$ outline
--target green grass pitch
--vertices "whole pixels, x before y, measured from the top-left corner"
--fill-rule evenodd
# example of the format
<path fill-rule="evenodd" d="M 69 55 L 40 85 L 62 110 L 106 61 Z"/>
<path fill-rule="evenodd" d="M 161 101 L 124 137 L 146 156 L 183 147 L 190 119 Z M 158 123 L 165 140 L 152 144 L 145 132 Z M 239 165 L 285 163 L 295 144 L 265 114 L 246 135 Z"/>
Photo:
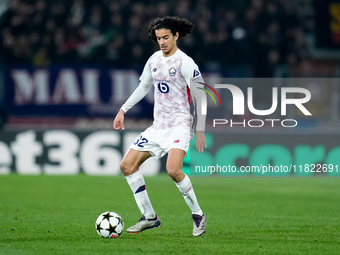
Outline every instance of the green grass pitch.
<path fill-rule="evenodd" d="M 103 211 L 112 210 L 121 215 L 125 224 L 125 229 L 136 222 L 141 217 L 132 193 L 123 176 L 105 177 L 79 175 L 75 176 L 22 176 L 14 174 L 0 177 L 0 254 L 156 254 L 340 254 L 340 178 L 191 178 L 195 191 L 202 208 L 207 216 L 207 233 L 200 237 L 191 237 L 192 225 L 190 212 L 176 186 L 167 175 L 145 178 L 148 192 L 154 207 L 162 221 L 161 227 L 138 234 L 129 234 L 125 231 L 118 239 L 102 239 L 95 231 L 95 220 Z"/>

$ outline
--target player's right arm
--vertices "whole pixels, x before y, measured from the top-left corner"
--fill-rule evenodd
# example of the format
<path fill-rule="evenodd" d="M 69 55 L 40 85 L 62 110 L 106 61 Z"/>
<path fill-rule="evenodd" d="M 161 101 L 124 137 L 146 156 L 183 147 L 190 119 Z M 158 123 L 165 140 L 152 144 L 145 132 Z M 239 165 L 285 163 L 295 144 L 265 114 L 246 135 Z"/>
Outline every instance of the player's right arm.
<path fill-rule="evenodd" d="M 117 130 L 122 129 L 124 130 L 124 114 L 148 94 L 153 85 L 152 83 L 148 83 L 141 82 L 134 92 L 131 95 L 126 102 L 125 102 L 116 116 L 113 122 L 113 128 Z"/>
<path fill-rule="evenodd" d="M 140 78 L 140 83 L 138 86 L 128 99 L 123 105 L 113 121 L 113 128 L 116 130 L 123 129 L 124 131 L 124 114 L 136 104 L 143 98 L 146 96 L 151 89 L 153 85 L 153 79 L 149 68 L 147 67 L 149 66 L 148 61 L 145 66 L 142 74 Z"/>

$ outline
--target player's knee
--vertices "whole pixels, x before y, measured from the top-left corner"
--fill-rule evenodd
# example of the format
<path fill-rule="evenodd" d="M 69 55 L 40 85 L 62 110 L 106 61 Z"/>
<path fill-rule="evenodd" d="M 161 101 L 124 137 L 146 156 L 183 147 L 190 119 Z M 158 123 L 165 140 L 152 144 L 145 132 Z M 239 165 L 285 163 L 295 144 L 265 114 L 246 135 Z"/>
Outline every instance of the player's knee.
<path fill-rule="evenodd" d="M 120 166 L 120 168 L 123 173 L 127 170 L 127 166 L 125 162 L 123 161 L 121 161 Z"/>
<path fill-rule="evenodd" d="M 168 174 L 171 178 L 175 180 L 175 178 L 176 180 L 181 171 L 180 169 L 173 167 L 169 167 L 168 165 L 167 170 Z"/>
<path fill-rule="evenodd" d="M 132 174 L 134 172 L 133 165 L 128 162 L 127 163 L 124 159 L 122 162 L 121 160 L 120 167 L 120 168 L 122 172 L 125 176 Z"/>

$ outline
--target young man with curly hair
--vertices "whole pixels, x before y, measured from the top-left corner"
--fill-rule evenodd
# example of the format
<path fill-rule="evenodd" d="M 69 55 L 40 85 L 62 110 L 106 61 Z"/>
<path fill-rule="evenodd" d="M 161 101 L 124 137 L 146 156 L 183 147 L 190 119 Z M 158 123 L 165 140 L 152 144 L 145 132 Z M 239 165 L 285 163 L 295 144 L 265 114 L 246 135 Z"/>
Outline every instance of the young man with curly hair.
<path fill-rule="evenodd" d="M 161 222 L 154 210 L 147 193 L 144 179 L 139 167 L 148 157 L 160 158 L 168 154 L 166 169 L 169 175 L 174 181 L 192 212 L 193 226 L 193 236 L 200 236 L 205 232 L 206 218 L 199 205 L 189 177 L 182 171 L 183 161 L 187 154 L 189 142 L 193 136 L 193 129 L 196 128 L 196 147 L 199 152 L 203 152 L 206 147 L 205 134 L 205 115 L 199 114 L 196 109 L 201 109 L 203 100 L 206 100 L 205 93 L 201 90 L 203 81 L 199 70 L 195 62 L 177 47 L 178 38 L 189 35 L 192 31 L 194 25 L 186 19 L 168 16 L 163 18 L 158 18 L 152 21 L 149 28 L 149 37 L 159 45 L 160 49 L 149 58 L 140 77 L 140 84 L 121 108 L 112 124 L 115 130 L 124 129 L 124 114 L 144 97 L 154 85 L 154 120 L 153 125 L 144 131 L 133 143 L 121 162 L 120 167 L 131 188 L 138 206 L 143 215 L 136 225 L 130 227 L 126 230 L 131 233 L 136 233 L 159 226 Z M 190 100 L 194 107 L 193 116 L 190 112 Z"/>

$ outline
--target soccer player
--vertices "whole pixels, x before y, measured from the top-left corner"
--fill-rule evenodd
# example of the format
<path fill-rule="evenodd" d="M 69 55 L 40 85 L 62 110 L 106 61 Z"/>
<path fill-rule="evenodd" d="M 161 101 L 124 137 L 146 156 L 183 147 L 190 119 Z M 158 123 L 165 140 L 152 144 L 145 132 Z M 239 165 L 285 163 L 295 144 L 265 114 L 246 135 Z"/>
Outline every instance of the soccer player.
<path fill-rule="evenodd" d="M 140 84 L 120 109 L 113 122 L 113 128 L 117 130 L 124 129 L 124 114 L 144 97 L 154 85 L 154 120 L 153 125 L 144 131 L 133 143 L 121 162 L 120 167 L 133 192 L 137 204 L 142 214 L 141 220 L 126 230 L 131 233 L 137 233 L 147 229 L 157 227 L 162 223 L 153 208 L 147 193 L 144 179 L 139 167 L 148 157 L 160 158 L 168 154 L 166 169 L 169 175 L 175 182 L 192 212 L 193 226 L 193 236 L 200 236 L 205 232 L 206 224 L 206 217 L 201 210 L 189 177 L 182 171 L 183 161 L 187 154 L 189 142 L 193 136 L 193 129 L 196 125 L 196 147 L 199 152 L 203 152 L 206 147 L 205 134 L 205 115 L 196 110 L 191 115 L 189 102 L 191 98 L 194 108 L 202 109 L 206 97 L 205 93 L 201 90 L 203 81 L 199 70 L 194 61 L 177 47 L 177 38 L 189 35 L 193 29 L 194 25 L 186 19 L 166 16 L 152 21 L 149 27 L 149 37 L 159 45 L 160 49 L 149 58 L 140 77 Z"/>

